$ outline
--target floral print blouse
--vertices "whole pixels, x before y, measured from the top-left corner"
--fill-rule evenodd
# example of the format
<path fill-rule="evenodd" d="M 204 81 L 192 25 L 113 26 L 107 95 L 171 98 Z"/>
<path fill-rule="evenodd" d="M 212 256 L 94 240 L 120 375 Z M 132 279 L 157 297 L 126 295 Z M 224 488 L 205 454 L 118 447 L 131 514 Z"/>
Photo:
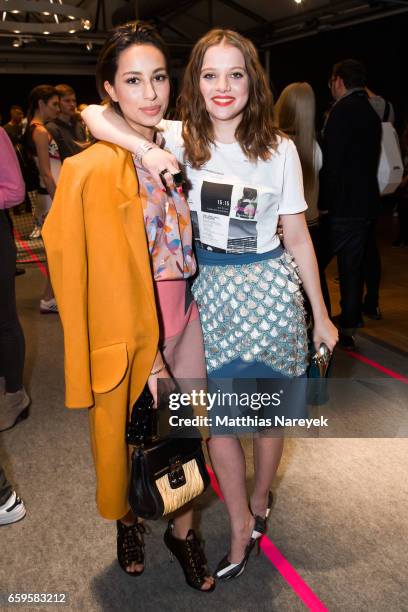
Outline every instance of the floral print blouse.
<path fill-rule="evenodd" d="M 135 166 L 139 182 L 139 194 L 142 201 L 145 225 L 149 251 L 151 257 L 154 281 L 186 279 L 194 275 L 196 268 L 196 263 L 192 247 L 192 232 L 189 207 L 183 195 L 174 190 L 169 194 L 162 191 L 144 168 L 135 162 Z"/>

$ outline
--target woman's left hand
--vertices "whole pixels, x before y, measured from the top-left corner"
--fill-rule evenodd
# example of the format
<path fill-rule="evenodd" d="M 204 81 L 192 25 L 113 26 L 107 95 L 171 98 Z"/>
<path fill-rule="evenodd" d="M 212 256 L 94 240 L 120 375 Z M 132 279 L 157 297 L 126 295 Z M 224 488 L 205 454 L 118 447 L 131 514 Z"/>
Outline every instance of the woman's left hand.
<path fill-rule="evenodd" d="M 332 353 L 338 341 L 338 331 L 334 324 L 333 324 L 328 316 L 324 317 L 325 318 L 315 320 L 314 324 L 313 335 L 313 340 L 316 351 L 318 351 L 323 342 Z"/>

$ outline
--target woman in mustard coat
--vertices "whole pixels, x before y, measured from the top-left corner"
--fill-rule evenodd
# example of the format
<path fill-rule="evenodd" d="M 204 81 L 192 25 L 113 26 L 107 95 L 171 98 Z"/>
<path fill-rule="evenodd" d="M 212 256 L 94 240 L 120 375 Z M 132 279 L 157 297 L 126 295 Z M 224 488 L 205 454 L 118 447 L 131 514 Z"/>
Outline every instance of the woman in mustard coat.
<path fill-rule="evenodd" d="M 141 166 L 141 161 L 120 147 L 103 142 L 99 142 L 64 162 L 55 198 L 43 230 L 52 281 L 64 330 L 66 393 L 66 405 L 71 408 L 89 408 L 91 441 L 97 476 L 97 504 L 102 517 L 117 520 L 119 564 L 130 576 L 139 576 L 144 568 L 144 527 L 130 511 L 128 500 L 130 461 L 125 432 L 130 410 L 147 382 L 154 395 L 158 377 L 205 378 L 205 365 L 202 337 L 197 308 L 188 291 L 187 279 L 195 273 L 196 265 L 192 249 L 192 234 L 188 208 L 183 195 L 175 190 L 160 189 Z M 150 140 L 157 136 L 154 127 L 166 111 L 169 95 L 169 81 L 164 43 L 153 28 L 139 21 L 117 28 L 101 51 L 97 68 L 97 81 L 100 92 L 108 93 L 110 105 Z M 169 525 L 164 542 L 181 563 L 188 585 L 208 593 L 214 589 L 214 579 L 209 576 L 200 542 L 192 529 L 192 507 L 184 506 Z"/>

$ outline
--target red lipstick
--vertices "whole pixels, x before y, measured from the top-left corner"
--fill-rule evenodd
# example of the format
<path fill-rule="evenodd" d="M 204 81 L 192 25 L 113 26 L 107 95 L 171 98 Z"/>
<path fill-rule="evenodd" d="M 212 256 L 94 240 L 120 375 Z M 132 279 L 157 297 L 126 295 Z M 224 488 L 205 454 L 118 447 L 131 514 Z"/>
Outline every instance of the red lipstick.
<path fill-rule="evenodd" d="M 230 96 L 215 96 L 211 99 L 216 105 L 224 107 L 231 105 L 234 102 L 235 98 Z"/>

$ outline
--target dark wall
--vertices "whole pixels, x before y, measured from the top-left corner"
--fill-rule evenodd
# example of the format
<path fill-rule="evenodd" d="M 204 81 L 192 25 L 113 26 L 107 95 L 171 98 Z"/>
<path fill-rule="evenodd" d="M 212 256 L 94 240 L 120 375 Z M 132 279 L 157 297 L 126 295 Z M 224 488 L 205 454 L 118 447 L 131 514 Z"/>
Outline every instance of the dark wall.
<path fill-rule="evenodd" d="M 330 93 L 327 86 L 327 82 L 333 63 L 348 56 L 363 60 L 368 70 L 370 88 L 392 101 L 395 107 L 399 127 L 408 117 L 408 99 L 405 75 L 406 49 L 406 33 L 408 29 L 408 13 L 396 17 L 388 18 L 325 33 L 275 46 L 271 48 L 271 79 L 276 96 L 290 82 L 308 80 L 316 91 L 319 118 L 330 103 Z M 95 102 L 99 100 L 93 76 L 79 76 L 21 75 L 1 75 L 2 91 L 0 102 L 4 122 L 8 121 L 8 110 L 11 103 L 20 104 L 25 107 L 27 96 L 32 87 L 41 83 L 55 84 L 62 82 L 70 84 L 77 90 L 78 102 Z"/>

